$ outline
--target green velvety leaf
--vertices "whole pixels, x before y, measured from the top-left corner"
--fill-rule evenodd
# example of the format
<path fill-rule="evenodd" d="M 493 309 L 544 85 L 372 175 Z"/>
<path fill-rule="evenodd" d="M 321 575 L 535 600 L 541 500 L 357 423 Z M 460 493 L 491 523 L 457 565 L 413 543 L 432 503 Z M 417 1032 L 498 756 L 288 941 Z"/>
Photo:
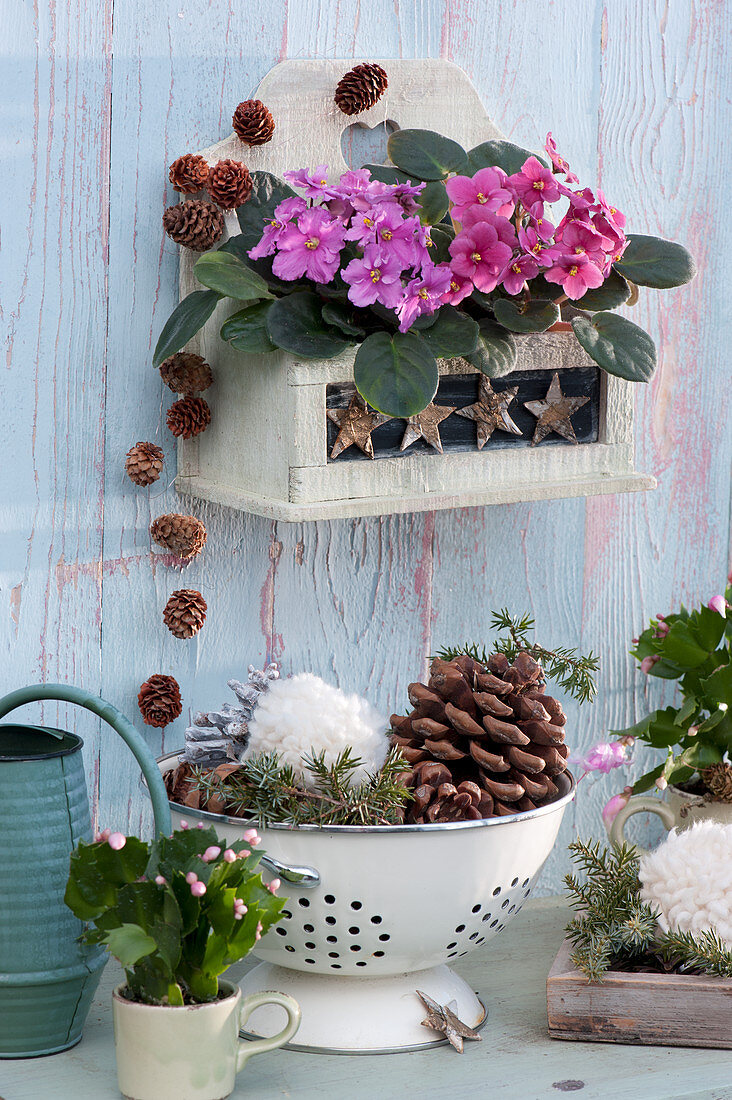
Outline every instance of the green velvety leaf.
<path fill-rule="evenodd" d="M 460 145 L 454 141 L 430 130 L 412 129 L 404 129 L 393 132 L 388 141 L 387 149 L 390 160 L 414 182 L 422 181 L 443 180 L 451 173 L 462 173 L 470 171 L 467 155 Z"/>
<path fill-rule="evenodd" d="M 439 380 L 439 373 L 435 357 L 421 336 L 412 332 L 391 334 L 378 331 L 366 338 L 357 350 L 354 367 L 354 379 L 358 390 L 366 402 L 379 411 L 392 417 L 407 418 L 419 412 L 427 406 L 434 396 Z"/>
<path fill-rule="evenodd" d="M 648 382 L 654 373 L 657 361 L 655 346 L 650 336 L 642 329 L 625 318 L 611 313 L 601 312 L 590 318 L 574 317 L 571 323 L 578 341 L 594 361 L 607 372 L 632 381 Z"/>
<path fill-rule="evenodd" d="M 519 302 L 508 299 L 498 298 L 493 303 L 493 308 L 496 321 L 505 328 L 518 333 L 540 332 L 545 331 L 560 319 L 560 310 L 558 305 L 552 301 L 538 300 L 531 299 L 527 302 Z"/>
<path fill-rule="evenodd" d="M 267 328 L 270 339 L 276 346 L 303 358 L 316 359 L 327 359 L 335 357 L 347 348 L 351 342 L 335 329 L 329 327 L 324 323 L 321 312 L 322 303 L 316 294 L 306 291 L 300 291 L 277 300 L 271 304 L 267 317 Z"/>
<path fill-rule="evenodd" d="M 479 332 L 478 323 L 464 313 L 449 305 L 443 305 L 435 315 L 433 324 L 420 333 L 427 346 L 436 358 L 448 358 L 472 354 L 476 349 Z"/>
<path fill-rule="evenodd" d="M 110 951 L 119 961 L 123 968 L 131 967 L 140 959 L 153 953 L 156 949 L 155 940 L 144 931 L 138 924 L 123 924 L 108 933 L 107 942 Z"/>
<path fill-rule="evenodd" d="M 480 168 L 497 166 L 501 168 L 509 175 L 519 172 L 528 158 L 534 155 L 545 167 L 549 167 L 546 160 L 541 156 L 505 140 L 489 140 L 475 147 L 468 152 L 468 157 L 470 168 L 467 174 L 474 175 Z"/>
<path fill-rule="evenodd" d="M 347 337 L 355 337 L 360 338 L 365 335 L 365 330 L 354 322 L 352 309 L 336 300 L 324 304 L 321 311 L 322 318 L 325 323 L 338 329 Z"/>
<path fill-rule="evenodd" d="M 517 350 L 514 338 L 507 330 L 489 318 L 483 318 L 479 323 L 479 334 L 475 352 L 465 356 L 471 365 L 489 377 L 501 377 L 511 372 L 515 367 Z"/>
<path fill-rule="evenodd" d="M 263 301 L 247 307 L 232 314 L 224 323 L 221 329 L 221 337 L 229 342 L 237 350 L 251 354 L 265 354 L 276 350 L 276 346 L 272 343 L 267 330 L 267 319 L 271 302 Z"/>
<path fill-rule="evenodd" d="M 441 221 L 448 209 L 449 202 L 443 181 L 437 180 L 426 183 L 420 195 L 415 198 L 419 208 L 418 214 L 422 223 L 426 225 L 433 225 Z M 386 183 L 398 183 L 409 182 L 409 176 L 404 172 L 390 165 L 383 165 L 365 164 L 364 168 L 369 170 L 373 179 Z"/>
<path fill-rule="evenodd" d="M 694 259 L 684 247 L 676 243 L 652 236 L 632 234 L 628 238 L 628 244 L 620 261 L 616 262 L 614 268 L 623 276 L 639 285 L 662 289 L 672 288 L 689 282 L 696 274 L 696 265 Z"/>
<path fill-rule="evenodd" d="M 720 704 L 725 704 L 728 708 L 732 708 L 732 664 L 727 663 L 721 666 L 701 683 L 707 697 Z"/>
<path fill-rule="evenodd" d="M 444 224 L 431 226 L 429 233 L 429 238 L 431 243 L 426 244 L 429 250 L 429 256 L 433 263 L 450 262 L 449 246 L 455 236 L 453 228 Z"/>
<path fill-rule="evenodd" d="M 614 309 L 626 302 L 630 296 L 631 291 L 627 280 L 612 267 L 609 275 L 600 287 L 588 290 L 584 296 L 572 303 L 576 308 L 586 310 L 591 312 Z"/>
<path fill-rule="evenodd" d="M 213 312 L 221 296 L 218 292 L 211 290 L 193 292 L 180 302 L 166 322 L 158 340 L 153 357 L 153 366 L 157 368 L 167 358 L 184 347 L 206 322 Z"/>
<path fill-rule="evenodd" d="M 264 299 L 272 297 L 263 278 L 242 261 L 238 256 L 227 251 L 210 251 L 202 255 L 194 264 L 194 274 L 203 285 L 222 294 L 241 301 Z"/>
<path fill-rule="evenodd" d="M 257 171 L 252 173 L 252 192 L 249 200 L 237 208 L 237 217 L 243 238 L 242 244 L 247 250 L 254 247 L 260 240 L 264 229 L 265 223 L 273 218 L 275 209 L 284 199 L 295 196 L 295 191 L 281 179 L 267 172 Z"/>

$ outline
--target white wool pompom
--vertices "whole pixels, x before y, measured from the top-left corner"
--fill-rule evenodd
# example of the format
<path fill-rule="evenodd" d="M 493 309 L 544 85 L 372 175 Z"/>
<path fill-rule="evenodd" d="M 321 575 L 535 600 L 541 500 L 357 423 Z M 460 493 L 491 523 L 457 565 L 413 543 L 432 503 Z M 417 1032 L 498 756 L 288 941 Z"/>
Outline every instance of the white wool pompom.
<path fill-rule="evenodd" d="M 684 831 L 672 830 L 665 841 L 655 850 L 643 856 L 640 861 L 639 875 L 642 885 L 641 897 L 656 909 L 659 924 L 663 931 L 677 931 L 697 933 L 713 927 L 732 950 L 732 826 L 701 820 Z"/>
<path fill-rule="evenodd" d="M 353 772 L 351 783 L 356 786 L 383 766 L 388 750 L 387 723 L 365 699 L 354 694 L 348 695 L 310 673 L 302 673 L 290 678 L 273 682 L 259 704 L 249 725 L 249 741 L 242 759 L 246 760 L 264 753 L 277 752 L 284 764 L 288 764 L 300 775 L 305 786 L 312 788 L 314 784 L 309 773 L 303 770 L 302 755 L 315 755 L 324 750 L 326 763 L 331 765 L 343 750 L 350 746 L 354 756 L 365 762 Z"/>

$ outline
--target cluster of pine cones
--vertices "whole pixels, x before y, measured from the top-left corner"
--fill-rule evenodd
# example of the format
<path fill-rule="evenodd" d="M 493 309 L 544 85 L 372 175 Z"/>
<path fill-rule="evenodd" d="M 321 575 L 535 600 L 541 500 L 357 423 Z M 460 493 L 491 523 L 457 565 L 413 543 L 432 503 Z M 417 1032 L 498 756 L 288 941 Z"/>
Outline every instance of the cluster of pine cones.
<path fill-rule="evenodd" d="M 537 808 L 554 800 L 566 784 L 557 778 L 566 770 L 565 717 L 560 702 L 545 694 L 543 667 L 527 652 L 519 652 L 511 665 L 505 655 L 497 652 L 484 664 L 464 654 L 449 660 L 433 659 L 428 684 L 412 683 L 408 690 L 413 709 L 407 716 L 392 715 L 392 740 L 412 768 L 403 778 L 414 793 L 405 817 L 408 823 L 454 822 L 509 815 Z"/>

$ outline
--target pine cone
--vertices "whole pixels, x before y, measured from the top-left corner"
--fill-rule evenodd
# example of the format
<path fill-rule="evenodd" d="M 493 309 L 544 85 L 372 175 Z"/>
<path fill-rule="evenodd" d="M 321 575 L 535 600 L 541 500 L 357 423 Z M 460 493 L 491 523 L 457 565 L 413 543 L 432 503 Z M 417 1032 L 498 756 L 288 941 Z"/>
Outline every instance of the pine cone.
<path fill-rule="evenodd" d="M 188 352 L 179 352 L 166 359 L 160 366 L 160 372 L 163 382 L 175 393 L 190 395 L 204 391 L 212 384 L 213 378 L 210 366 L 200 355 Z"/>
<path fill-rule="evenodd" d="M 249 100 L 239 104 L 234 113 L 232 121 L 233 129 L 241 141 L 251 146 L 263 145 L 271 140 L 275 129 L 275 122 L 268 108 L 260 100 Z"/>
<path fill-rule="evenodd" d="M 710 766 L 701 770 L 701 778 L 715 800 L 727 803 L 732 803 L 732 764 L 722 762 Z"/>
<path fill-rule="evenodd" d="M 334 97 L 335 103 L 346 115 L 354 115 L 367 110 L 374 106 L 388 86 L 388 79 L 386 71 L 376 63 L 367 63 L 356 66 L 342 77 L 337 86 Z"/>
<path fill-rule="evenodd" d="M 210 171 L 207 186 L 208 193 L 213 202 L 225 210 L 230 210 L 243 204 L 250 198 L 252 190 L 252 179 L 246 166 L 238 161 L 227 159 L 218 162 Z"/>
<path fill-rule="evenodd" d="M 188 200 L 184 202 L 170 207 L 164 212 L 163 223 L 166 233 L 177 243 L 198 252 L 208 251 L 221 238 L 224 227 L 224 216 L 213 204 L 199 200 Z"/>
<path fill-rule="evenodd" d="M 150 677 L 146 682 L 141 685 L 138 696 L 138 705 L 145 723 L 151 726 L 163 728 L 182 714 L 182 705 L 179 685 L 173 677 L 161 674 L 157 674 Z"/>
<path fill-rule="evenodd" d="M 200 191 L 205 187 L 209 174 L 209 167 L 204 157 L 196 154 L 188 153 L 175 160 L 169 170 L 169 180 L 177 191 L 188 194 L 192 194 Z"/>
<path fill-rule="evenodd" d="M 211 420 L 211 411 L 206 401 L 202 398 L 187 395 L 173 404 L 169 409 L 167 415 L 167 424 L 173 435 L 186 439 L 199 434 L 207 428 Z"/>
<path fill-rule="evenodd" d="M 415 709 L 405 717 L 392 715 L 392 744 L 397 745 L 413 769 L 409 784 L 414 790 L 414 800 L 409 806 L 407 820 L 413 822 L 468 820 L 518 813 L 551 802 L 559 792 L 553 778 L 565 770 L 568 750 L 564 742 L 565 717 L 559 702 L 544 694 L 543 669 L 529 654 L 522 651 L 511 665 L 503 654 L 494 654 L 486 666 L 463 654 L 450 661 L 433 660 L 428 685 L 417 683 L 409 685 L 409 699 Z"/>
<path fill-rule="evenodd" d="M 207 532 L 203 523 L 194 516 L 175 513 L 161 515 L 154 520 L 150 528 L 150 533 L 153 540 L 183 560 L 188 560 L 198 555 L 203 548 L 207 540 Z"/>
<path fill-rule="evenodd" d="M 181 639 L 188 639 L 195 635 L 201 628 L 205 622 L 207 607 L 206 601 L 198 591 L 190 589 L 181 589 L 173 592 L 168 600 L 163 613 L 164 622 L 174 636 Z"/>
<path fill-rule="evenodd" d="M 134 483 L 142 487 L 146 487 L 158 480 L 163 467 L 164 452 L 160 447 L 150 442 L 139 441 L 127 453 L 125 467 L 127 474 Z"/>

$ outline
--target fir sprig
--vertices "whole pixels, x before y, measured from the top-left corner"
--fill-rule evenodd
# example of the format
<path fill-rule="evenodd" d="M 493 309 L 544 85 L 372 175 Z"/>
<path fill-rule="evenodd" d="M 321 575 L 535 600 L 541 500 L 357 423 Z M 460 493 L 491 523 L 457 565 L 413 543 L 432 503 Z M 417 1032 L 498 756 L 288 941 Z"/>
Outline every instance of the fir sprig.
<path fill-rule="evenodd" d="M 307 789 L 291 766 L 282 763 L 277 753 L 263 754 L 250 760 L 226 777 L 220 778 L 213 772 L 196 771 L 193 776 L 196 786 L 209 798 L 214 795 L 224 801 L 227 812 L 254 821 L 263 826 L 270 823 L 329 825 L 381 825 L 398 824 L 403 818 L 403 808 L 412 795 L 400 780 L 409 767 L 398 748 L 391 749 L 381 770 L 352 786 L 352 776 L 364 762 L 354 755 L 351 747 L 347 747 L 332 764 L 327 764 L 324 752 L 302 758 L 310 780 Z"/>
<path fill-rule="evenodd" d="M 594 674 L 599 670 L 599 659 L 591 651 L 586 655 L 579 655 L 577 649 L 558 648 L 551 651 L 530 640 L 529 633 L 535 626 L 534 619 L 528 615 L 512 616 L 507 608 L 492 612 L 491 627 L 496 630 L 508 632 L 508 636 L 497 639 L 494 650 L 505 654 L 509 661 L 513 661 L 519 652 L 525 651 L 542 664 L 546 675 L 581 703 L 594 700 L 597 691 Z M 456 647 L 444 647 L 438 654 L 439 659 L 450 660 L 461 654 L 466 654 L 483 665 L 488 662 L 490 654 L 483 648 L 471 643 Z"/>

